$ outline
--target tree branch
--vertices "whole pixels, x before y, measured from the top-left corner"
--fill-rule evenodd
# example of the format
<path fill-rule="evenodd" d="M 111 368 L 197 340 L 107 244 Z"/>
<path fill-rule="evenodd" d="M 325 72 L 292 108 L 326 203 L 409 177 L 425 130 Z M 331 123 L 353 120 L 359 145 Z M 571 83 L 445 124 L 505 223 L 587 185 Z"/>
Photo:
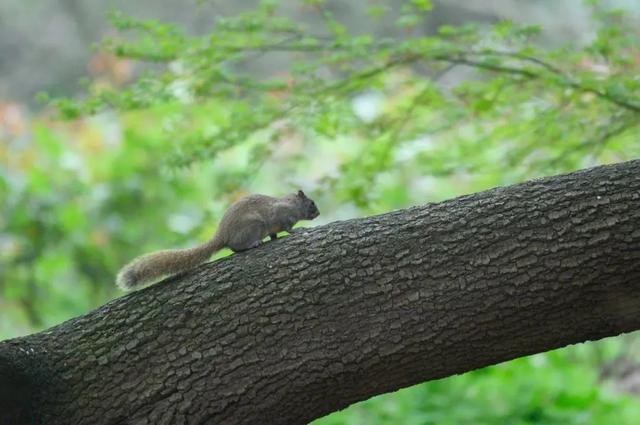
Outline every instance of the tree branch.
<path fill-rule="evenodd" d="M 544 75 L 525 68 L 493 63 L 481 58 L 479 59 L 472 59 L 467 56 L 511 57 L 518 60 L 532 63 L 539 66 L 550 74 L 560 78 L 561 85 L 574 89 L 580 92 L 592 94 L 599 98 L 629 111 L 636 113 L 640 113 L 640 105 L 633 102 L 629 99 L 624 99 L 607 92 L 583 84 L 568 76 L 555 66 L 537 58 L 531 57 L 514 52 L 509 52 L 490 50 L 486 50 L 481 52 L 465 52 L 460 55 L 446 55 L 438 56 L 434 59 L 436 60 L 454 64 L 460 64 L 495 72 L 521 76 L 531 80 L 543 79 Z"/>
<path fill-rule="evenodd" d="M 162 424 L 301 424 L 377 394 L 566 345 L 640 329 L 640 161 L 631 161 L 462 197 L 450 201 L 321 226 L 197 268 L 140 291 L 118 298 L 98 309 L 43 332 L 0 343 L 0 380 L 19 392 L 0 392 L 0 414 L 0 424 L 19 418 L 50 424 Z"/>

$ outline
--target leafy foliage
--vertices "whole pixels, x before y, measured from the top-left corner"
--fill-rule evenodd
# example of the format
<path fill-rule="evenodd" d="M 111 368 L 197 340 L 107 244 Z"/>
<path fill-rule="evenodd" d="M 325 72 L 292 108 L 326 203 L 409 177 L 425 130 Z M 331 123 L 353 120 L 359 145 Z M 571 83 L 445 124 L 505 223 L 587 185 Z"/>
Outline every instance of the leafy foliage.
<path fill-rule="evenodd" d="M 167 117 L 172 127 L 164 136 L 175 148 L 165 160 L 183 165 L 212 158 L 226 149 L 262 138 L 254 153 L 257 162 L 268 161 L 270 153 L 287 135 L 295 135 L 312 144 L 319 139 L 339 140 L 360 146 L 341 162 L 338 175 L 324 180 L 326 189 L 365 208 L 372 201 L 370 184 L 379 174 L 401 165 L 397 152 L 407 149 L 416 153 L 412 162 L 426 174 L 440 176 L 502 174 L 505 167 L 514 174 L 503 180 L 507 182 L 637 155 L 639 149 L 628 141 L 636 134 L 640 109 L 638 73 L 637 28 L 622 12 L 593 9 L 598 31 L 591 43 L 583 46 L 564 46 L 550 51 L 535 43 L 541 28 L 505 21 L 488 28 L 474 25 L 440 27 L 436 35 L 421 35 L 418 30 L 432 4 L 428 1 L 406 1 L 397 17 L 376 1 L 368 12 L 378 19 L 394 19 L 398 35 L 354 34 L 332 13 L 324 1 L 305 1 L 310 14 L 317 14 L 323 25 L 312 29 L 287 16 L 276 1 L 262 1 L 258 8 L 233 17 L 218 17 L 211 32 L 193 37 L 171 24 L 137 20 L 114 13 L 113 24 L 127 36 L 106 40 L 104 47 L 118 56 L 160 64 L 125 88 L 94 87 L 85 101 L 61 100 L 56 103 L 66 117 L 112 109 L 129 110 L 170 103 L 181 104 L 180 117 Z M 250 71 L 257 58 L 286 54 L 277 72 Z M 354 108 L 354 101 L 371 94 L 382 100 L 366 115 Z M 440 80 L 462 69 L 473 69 L 470 79 L 445 86 Z M 199 111 L 224 102 L 223 114 L 201 116 Z"/>
<path fill-rule="evenodd" d="M 281 194 L 301 187 L 315 193 L 324 221 L 392 210 L 540 176 L 639 156 L 640 60 L 637 25 L 624 13 L 608 10 L 592 1 L 595 33 L 589 43 L 548 48 L 537 41 L 542 28 L 503 21 L 493 25 L 440 26 L 435 34 L 426 34 L 424 22 L 433 6 L 429 0 L 407 0 L 399 10 L 386 1 L 371 1 L 363 19 L 391 24 L 392 30 L 364 33 L 348 27 L 324 0 L 301 1 L 301 13 L 314 19 L 299 20 L 277 1 L 269 0 L 239 15 L 215 17 L 210 33 L 192 34 L 172 23 L 135 19 L 115 12 L 111 18 L 118 34 L 103 42 L 100 52 L 116 65 L 137 63 L 137 77 L 124 86 L 121 79 L 97 78 L 87 82 L 83 99 L 48 99 L 69 122 L 53 121 L 49 113 L 26 119 L 23 128 L 6 132 L 0 103 L 0 137 L 9 141 L 0 146 L 0 335 L 13 335 L 43 328 L 83 312 L 117 295 L 112 281 L 118 267 L 138 254 L 165 247 L 191 245 L 210 236 L 225 206 L 248 191 Z M 523 359 L 373 399 L 315 422 L 319 424 L 365 423 L 370 424 L 550 423 L 633 424 L 640 418 L 636 403 L 598 384 L 597 368 L 620 353 L 619 339 Z M 590 363 L 587 354 L 602 350 L 608 354 Z M 266 58 L 276 58 L 277 68 L 263 66 Z"/>

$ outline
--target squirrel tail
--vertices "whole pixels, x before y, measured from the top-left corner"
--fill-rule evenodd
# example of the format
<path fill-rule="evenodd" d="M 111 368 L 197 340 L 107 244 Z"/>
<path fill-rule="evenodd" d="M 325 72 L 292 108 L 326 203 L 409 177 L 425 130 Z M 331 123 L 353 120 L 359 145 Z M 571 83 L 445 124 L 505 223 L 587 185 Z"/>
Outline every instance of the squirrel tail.
<path fill-rule="evenodd" d="M 202 263 L 209 259 L 211 255 L 224 247 L 227 241 L 217 232 L 214 237 L 205 243 L 201 245 L 191 248 L 166 250 L 155 252 L 138 257 L 123 267 L 119 272 L 116 279 L 116 285 L 122 289 L 129 290 L 157 280 L 167 275 L 174 274 L 186 270 Z"/>

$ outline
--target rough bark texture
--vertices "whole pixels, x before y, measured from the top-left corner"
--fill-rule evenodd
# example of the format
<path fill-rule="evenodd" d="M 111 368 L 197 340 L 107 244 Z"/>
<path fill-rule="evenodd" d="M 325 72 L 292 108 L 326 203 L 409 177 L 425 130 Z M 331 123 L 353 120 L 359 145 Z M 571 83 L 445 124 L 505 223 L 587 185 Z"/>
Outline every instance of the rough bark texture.
<path fill-rule="evenodd" d="M 99 309 L 48 330 L 0 344 L 0 381 L 6 390 L 0 391 L 0 422 L 60 424 L 301 424 L 373 395 L 565 345 L 640 329 L 640 161 L 632 161 L 471 195 L 446 202 L 322 226 L 198 268 L 141 291 L 113 300 Z"/>

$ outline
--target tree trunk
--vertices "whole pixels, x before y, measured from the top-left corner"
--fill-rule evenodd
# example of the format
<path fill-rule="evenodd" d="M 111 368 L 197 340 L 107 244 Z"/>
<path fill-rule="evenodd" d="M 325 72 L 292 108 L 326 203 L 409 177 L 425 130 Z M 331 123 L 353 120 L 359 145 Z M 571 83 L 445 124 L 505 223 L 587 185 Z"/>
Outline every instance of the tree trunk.
<path fill-rule="evenodd" d="M 43 332 L 0 343 L 0 423 L 103 424 L 301 424 L 377 394 L 574 343 L 640 329 L 640 161 L 631 161 L 485 192 L 440 203 L 321 226 L 197 268 L 140 291 L 115 299 L 98 309 Z"/>

